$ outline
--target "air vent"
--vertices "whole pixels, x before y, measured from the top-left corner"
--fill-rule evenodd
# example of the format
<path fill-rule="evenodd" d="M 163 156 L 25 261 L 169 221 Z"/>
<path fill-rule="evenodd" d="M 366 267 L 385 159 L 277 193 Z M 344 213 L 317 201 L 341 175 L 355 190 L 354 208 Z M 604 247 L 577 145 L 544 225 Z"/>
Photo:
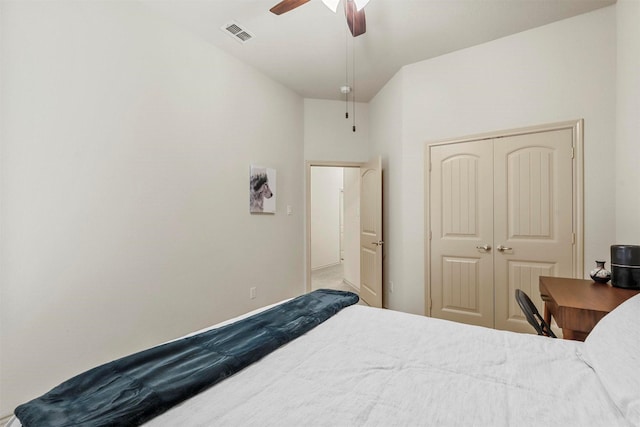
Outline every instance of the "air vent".
<path fill-rule="evenodd" d="M 240 43 L 245 43 L 254 37 L 252 33 L 248 31 L 236 22 L 232 22 L 222 26 L 220 29 Z"/>

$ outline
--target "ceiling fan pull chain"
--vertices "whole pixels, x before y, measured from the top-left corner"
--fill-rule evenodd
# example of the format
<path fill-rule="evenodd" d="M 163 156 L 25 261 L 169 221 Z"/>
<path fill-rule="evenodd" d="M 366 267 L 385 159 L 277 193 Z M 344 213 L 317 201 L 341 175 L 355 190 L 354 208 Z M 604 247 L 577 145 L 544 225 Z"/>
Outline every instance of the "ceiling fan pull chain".
<path fill-rule="evenodd" d="M 346 94 L 345 95 L 346 108 L 345 113 L 345 119 L 347 119 L 349 118 L 348 107 L 348 93 Z"/>
<path fill-rule="evenodd" d="M 356 61 L 355 52 L 355 37 L 352 42 L 352 69 L 353 67 L 352 74 L 352 87 L 353 95 L 352 93 L 353 111 L 353 124 L 352 131 L 356 133 L 356 111 L 355 84 L 356 76 L 355 72 L 356 70 L 355 65 Z"/>
<path fill-rule="evenodd" d="M 348 29 L 349 28 L 345 27 L 345 85 L 349 86 L 348 65 Z M 349 92 L 345 90 L 345 119 L 348 119 L 349 117 L 348 109 L 349 105 Z"/>

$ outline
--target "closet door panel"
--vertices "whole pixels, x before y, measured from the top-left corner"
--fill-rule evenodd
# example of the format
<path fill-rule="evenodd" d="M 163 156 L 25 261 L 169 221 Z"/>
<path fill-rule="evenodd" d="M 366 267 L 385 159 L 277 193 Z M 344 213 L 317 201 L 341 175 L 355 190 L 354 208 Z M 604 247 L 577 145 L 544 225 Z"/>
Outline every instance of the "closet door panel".
<path fill-rule="evenodd" d="M 470 142 L 430 147 L 431 170 L 430 175 L 430 198 L 431 252 L 430 261 L 432 316 L 460 322 L 493 327 L 493 266 L 491 245 L 493 236 L 492 177 L 492 166 L 493 158 L 491 141 Z"/>
<path fill-rule="evenodd" d="M 500 138 L 494 141 L 494 227 L 495 257 L 496 328 L 531 333 L 531 328 L 522 317 L 514 295 L 516 289 L 522 289 L 531 297 L 541 313 L 543 308 L 538 289 L 538 276 L 543 275 L 571 277 L 573 272 L 573 234 L 572 131 L 567 129 Z"/>
<path fill-rule="evenodd" d="M 527 293 L 538 308 L 541 315 L 542 313 L 543 302 L 540 297 L 539 284 L 538 280 L 540 276 L 558 276 L 557 271 L 558 264 L 554 263 L 535 262 L 519 261 L 516 260 L 507 262 L 507 280 L 508 286 L 507 295 L 511 295 L 515 300 L 515 293 L 516 289 L 520 289 Z M 516 327 L 509 330 L 534 333 L 534 331 L 527 322 L 525 317 L 517 303 L 515 304 L 509 302 L 507 306 L 507 317 Z M 519 327 L 524 325 L 524 330 L 520 330 Z M 510 326 L 508 322 L 506 326 Z"/>

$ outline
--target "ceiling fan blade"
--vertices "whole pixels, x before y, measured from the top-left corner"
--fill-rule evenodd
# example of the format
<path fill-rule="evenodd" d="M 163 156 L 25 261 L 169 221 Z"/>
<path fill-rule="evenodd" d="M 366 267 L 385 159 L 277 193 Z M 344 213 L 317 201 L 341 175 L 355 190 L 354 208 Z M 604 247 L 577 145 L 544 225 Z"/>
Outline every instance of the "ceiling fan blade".
<path fill-rule="evenodd" d="M 311 0 L 283 0 L 270 9 L 271 12 L 277 15 L 281 15 L 282 14 L 290 11 L 306 3 Z"/>
<path fill-rule="evenodd" d="M 345 12 L 348 25 L 353 37 L 356 37 L 366 32 L 366 24 L 364 8 L 358 11 L 354 0 L 345 0 Z"/>

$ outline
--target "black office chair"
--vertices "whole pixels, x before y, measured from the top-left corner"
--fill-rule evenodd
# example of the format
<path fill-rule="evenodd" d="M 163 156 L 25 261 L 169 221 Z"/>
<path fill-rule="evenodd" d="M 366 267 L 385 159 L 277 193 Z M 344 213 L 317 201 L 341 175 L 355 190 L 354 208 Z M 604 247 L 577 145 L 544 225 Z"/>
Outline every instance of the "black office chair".
<path fill-rule="evenodd" d="M 526 318 L 529 324 L 533 326 L 538 335 L 547 336 L 553 338 L 557 338 L 550 327 L 540 315 L 536 307 L 527 294 L 520 289 L 516 289 L 515 294 L 516 299 Z"/>

